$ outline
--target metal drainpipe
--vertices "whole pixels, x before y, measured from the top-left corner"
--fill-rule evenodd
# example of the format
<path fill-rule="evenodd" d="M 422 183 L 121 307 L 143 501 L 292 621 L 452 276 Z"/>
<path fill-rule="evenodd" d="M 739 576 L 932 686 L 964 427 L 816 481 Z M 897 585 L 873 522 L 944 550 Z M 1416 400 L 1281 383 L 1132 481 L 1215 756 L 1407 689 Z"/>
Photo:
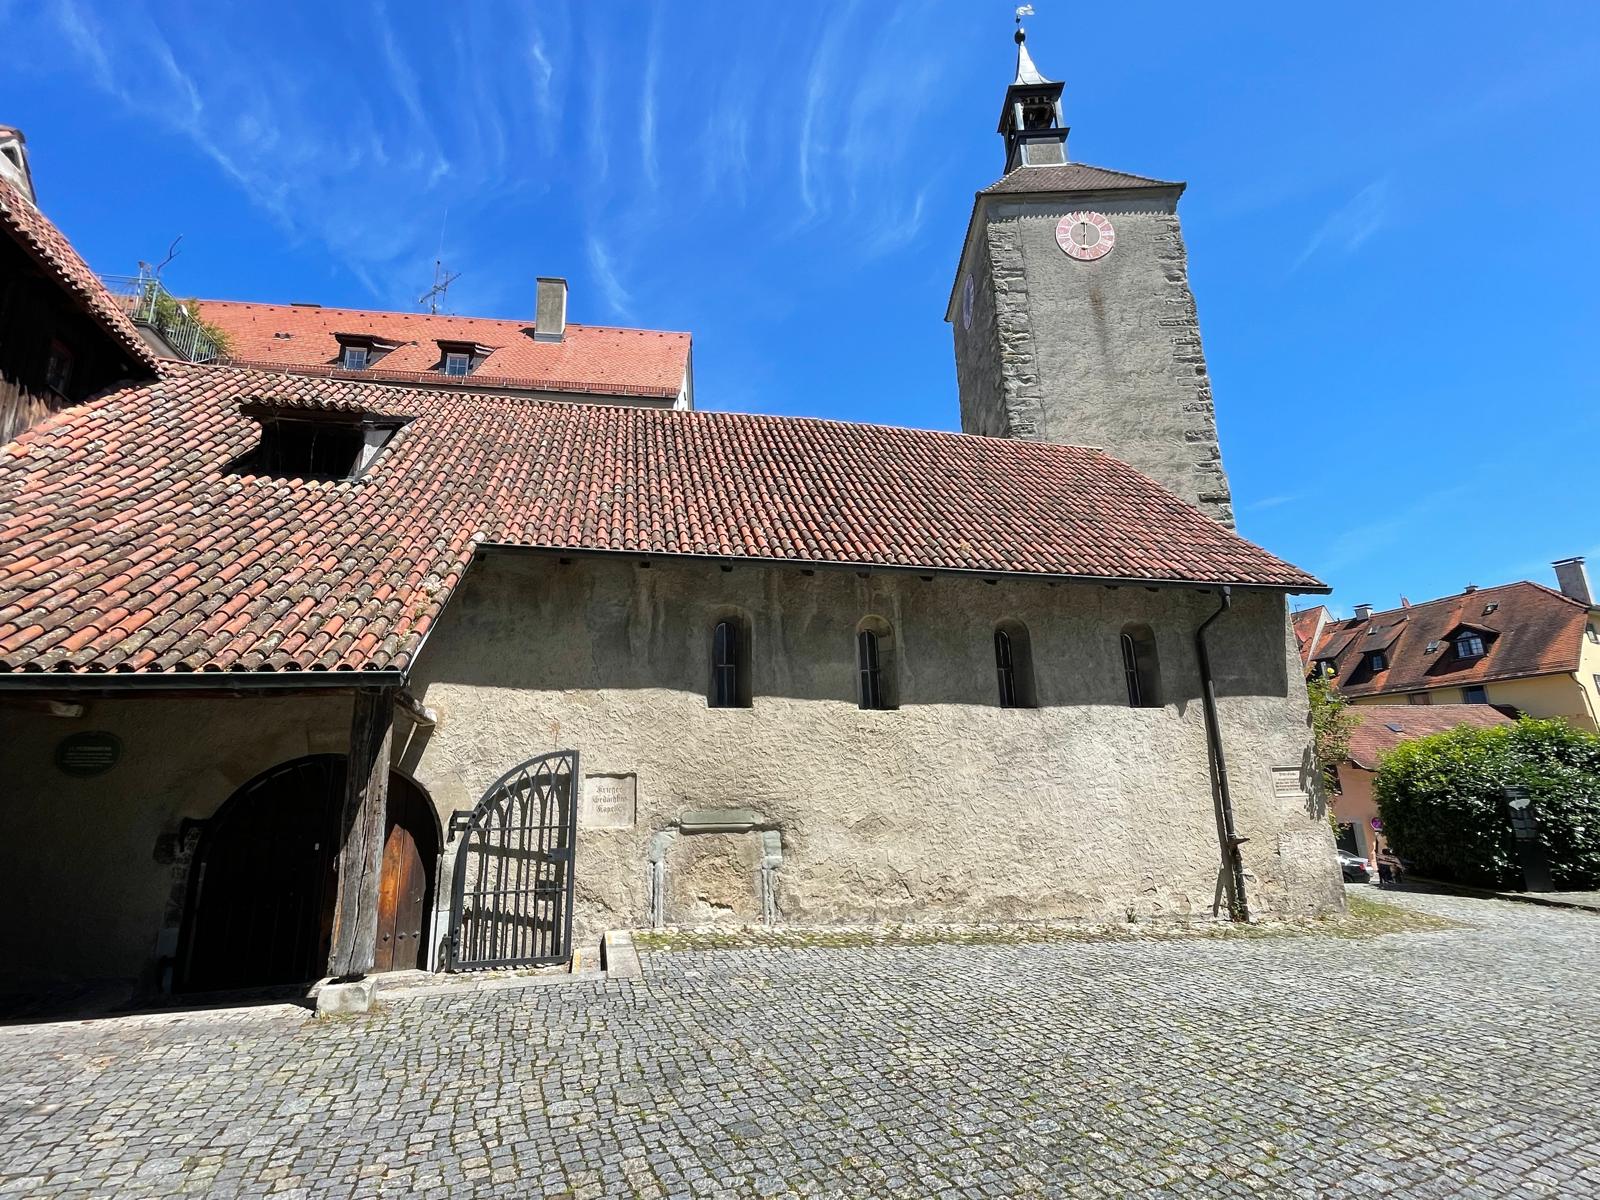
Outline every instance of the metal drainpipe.
<path fill-rule="evenodd" d="M 1236 828 L 1215 696 L 1215 688 L 1205 636 L 1208 627 L 1231 608 L 1231 587 L 1222 586 L 1220 607 L 1196 630 L 1195 640 L 1202 687 L 1202 696 L 1210 761 L 1212 767 L 1218 831 L 1231 919 L 1244 923 L 1250 919 L 1240 846 L 1249 839 L 1239 837 Z"/>

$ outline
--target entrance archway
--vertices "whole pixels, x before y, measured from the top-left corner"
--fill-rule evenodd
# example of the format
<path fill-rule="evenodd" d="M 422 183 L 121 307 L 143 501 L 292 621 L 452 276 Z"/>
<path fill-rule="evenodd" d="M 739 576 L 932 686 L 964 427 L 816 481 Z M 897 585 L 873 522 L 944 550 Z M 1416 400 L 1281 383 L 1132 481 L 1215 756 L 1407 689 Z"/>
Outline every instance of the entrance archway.
<path fill-rule="evenodd" d="M 346 765 L 344 755 L 314 755 L 281 764 L 252 779 L 230 797 L 207 824 L 194 858 L 177 974 L 177 989 L 183 991 L 225 990 L 310 982 L 325 973 L 331 938 Z M 428 796 L 412 781 L 391 772 L 383 873 L 380 883 L 379 934 L 375 972 L 423 965 L 439 843 L 438 826 Z"/>

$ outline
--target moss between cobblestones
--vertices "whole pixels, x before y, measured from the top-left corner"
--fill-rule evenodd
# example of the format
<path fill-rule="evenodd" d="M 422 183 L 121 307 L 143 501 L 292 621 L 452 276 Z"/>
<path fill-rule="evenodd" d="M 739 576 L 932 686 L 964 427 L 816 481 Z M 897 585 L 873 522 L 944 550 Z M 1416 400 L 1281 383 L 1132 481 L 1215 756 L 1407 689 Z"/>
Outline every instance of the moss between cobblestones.
<path fill-rule="evenodd" d="M 702 951 L 724 949 L 836 949 L 938 945 L 1017 945 L 1078 942 L 1097 943 L 1196 938 L 1212 939 L 1323 936 L 1354 938 L 1400 933 L 1434 931 L 1460 927 L 1457 922 L 1353 895 L 1346 913 L 1315 920 L 1265 922 L 1247 925 L 1223 921 L 1090 925 L 1035 924 L 1031 925 L 959 926 L 896 925 L 870 928 L 857 927 L 696 929 L 634 931 L 634 946 L 643 951 Z"/>

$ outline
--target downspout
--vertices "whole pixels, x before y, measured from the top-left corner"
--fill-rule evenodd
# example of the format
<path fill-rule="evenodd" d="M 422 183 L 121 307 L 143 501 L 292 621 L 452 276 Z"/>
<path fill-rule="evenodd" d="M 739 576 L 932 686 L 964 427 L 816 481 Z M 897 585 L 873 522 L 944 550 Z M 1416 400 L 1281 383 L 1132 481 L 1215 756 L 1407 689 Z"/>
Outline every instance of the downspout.
<path fill-rule="evenodd" d="M 1219 841 L 1230 915 L 1234 921 L 1247 922 L 1250 918 L 1240 846 L 1249 839 L 1239 837 L 1236 827 L 1215 695 L 1215 686 L 1205 636 L 1210 625 L 1231 608 L 1231 587 L 1223 586 L 1220 591 L 1221 602 L 1219 608 L 1199 626 L 1194 637 L 1202 686 L 1202 696 L 1213 785 Z"/>

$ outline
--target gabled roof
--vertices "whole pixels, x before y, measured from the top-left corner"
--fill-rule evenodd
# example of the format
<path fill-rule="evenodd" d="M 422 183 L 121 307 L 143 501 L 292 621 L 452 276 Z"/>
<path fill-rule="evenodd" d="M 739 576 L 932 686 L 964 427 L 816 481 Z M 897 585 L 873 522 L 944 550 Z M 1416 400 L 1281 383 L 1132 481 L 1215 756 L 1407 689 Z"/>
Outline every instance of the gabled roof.
<path fill-rule="evenodd" d="M 690 334 L 569 324 L 561 341 L 534 340 L 534 321 L 214 300 L 200 301 L 201 316 L 229 335 L 229 362 L 238 365 L 343 378 L 457 385 L 461 381 L 438 372 L 441 342 L 481 345 L 492 350 L 468 381 L 477 387 L 673 399 L 683 389 L 691 345 Z M 368 370 L 347 373 L 338 368 L 339 336 L 370 336 L 397 346 Z"/>
<path fill-rule="evenodd" d="M 1455 595 L 1371 615 L 1367 622 L 1355 618 L 1327 623 L 1317 645 L 1303 654 L 1305 661 L 1330 660 L 1336 663 L 1335 682 L 1339 691 L 1353 697 L 1476 685 L 1495 680 L 1577 671 L 1589 607 L 1547 587 L 1531 582 L 1519 582 Z M 1494 635 L 1484 656 L 1463 660 L 1455 657 L 1449 635 L 1467 625 L 1488 631 L 1482 610 L 1492 603 L 1499 606 L 1493 613 Z M 1367 651 L 1390 645 L 1388 669 L 1373 676 L 1361 663 Z M 1370 627 L 1387 631 L 1375 639 L 1366 637 Z M 1404 632 L 1396 641 L 1386 633 L 1394 628 Z M 1426 647 L 1439 643 L 1431 653 Z"/>
<path fill-rule="evenodd" d="M 8 180 L 0 177 L 0 227 L 51 277 L 61 286 L 65 293 L 121 347 L 132 361 L 145 367 L 153 375 L 158 361 L 125 312 L 57 227 Z"/>
<path fill-rule="evenodd" d="M 166 364 L 160 382 L 118 392 L 42 423 L 0 454 L 0 672 L 310 671 L 407 668 L 480 544 L 1116 581 L 1325 590 L 1316 579 L 1233 534 L 1104 452 L 1078 447 L 808 419 L 557 402 L 438 388 L 412 389 L 213 366 Z M 409 419 L 359 481 L 314 483 L 230 474 L 229 463 L 255 445 L 260 429 L 241 409 L 246 403 L 319 410 L 357 409 Z"/>
<path fill-rule="evenodd" d="M 978 193 L 983 195 L 1137 189 L 1183 189 L 1186 185 L 1180 182 L 1165 181 L 1077 162 L 1018 167 Z"/>
<path fill-rule="evenodd" d="M 1358 724 L 1352 729 L 1347 759 L 1357 767 L 1371 771 L 1377 769 L 1380 757 L 1403 742 L 1464 726 L 1485 727 L 1514 724 L 1514 719 L 1489 704 L 1410 704 L 1400 705 L 1373 704 L 1352 706 L 1348 711 L 1357 716 Z"/>

